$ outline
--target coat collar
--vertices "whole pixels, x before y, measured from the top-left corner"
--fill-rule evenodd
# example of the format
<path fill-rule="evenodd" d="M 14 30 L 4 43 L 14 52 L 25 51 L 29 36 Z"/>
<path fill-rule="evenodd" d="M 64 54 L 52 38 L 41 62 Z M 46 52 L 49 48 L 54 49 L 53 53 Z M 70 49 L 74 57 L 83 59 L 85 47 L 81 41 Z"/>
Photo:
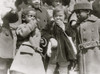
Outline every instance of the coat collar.
<path fill-rule="evenodd" d="M 98 20 L 98 17 L 94 16 L 95 15 L 90 15 L 89 18 L 88 18 L 84 21 L 89 21 L 94 22 Z"/>

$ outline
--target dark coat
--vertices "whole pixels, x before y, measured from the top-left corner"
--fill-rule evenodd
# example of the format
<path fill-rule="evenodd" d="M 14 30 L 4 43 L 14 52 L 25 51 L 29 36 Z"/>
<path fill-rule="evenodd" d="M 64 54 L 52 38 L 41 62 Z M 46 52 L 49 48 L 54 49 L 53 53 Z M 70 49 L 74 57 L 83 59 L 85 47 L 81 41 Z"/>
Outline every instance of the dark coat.
<path fill-rule="evenodd" d="M 100 19 L 99 19 L 96 17 L 92 15 L 88 18 L 88 19 L 79 24 L 76 29 L 77 29 L 77 42 L 78 48 L 80 45 L 79 54 L 79 68 L 80 74 L 93 74 L 97 73 L 95 74 L 100 74 L 100 67 L 99 69 L 100 65 L 100 50 L 98 46 L 99 43 L 98 43 L 100 39 Z"/>
<path fill-rule="evenodd" d="M 46 26 L 49 21 L 50 23 L 50 18 L 48 13 L 46 9 L 43 7 L 38 8 L 40 9 L 36 9 L 36 16 L 38 19 L 38 26 L 40 30 L 44 29 Z"/>
<path fill-rule="evenodd" d="M 15 53 L 14 50 L 15 52 L 14 47 L 13 43 L 14 45 L 13 40 L 13 36 L 9 25 L 10 21 L 12 23 L 17 21 L 18 20 L 18 16 L 15 14 L 9 13 L 3 18 L 3 22 L 4 22 L 2 27 L 0 29 L 0 57 L 3 58 L 13 58 L 13 57 Z"/>
<path fill-rule="evenodd" d="M 93 7 L 93 14 L 100 18 L 100 0 L 95 0 L 92 5 Z"/>
<path fill-rule="evenodd" d="M 68 35 L 67 26 L 66 28 L 66 32 L 63 31 L 58 25 L 54 24 L 53 24 L 54 22 L 53 23 L 50 25 L 54 25 L 55 26 L 50 26 L 54 28 L 51 28 L 51 32 L 49 32 L 52 36 L 53 34 L 53 37 L 57 40 L 58 44 L 57 48 L 53 48 L 52 51 L 52 55 L 50 59 L 50 63 L 63 62 L 67 62 L 69 60 L 75 60 L 76 58 L 74 51 L 70 42 L 68 38 L 69 37 L 65 35 Z M 50 28 L 51 27 L 49 27 L 49 28 Z"/>

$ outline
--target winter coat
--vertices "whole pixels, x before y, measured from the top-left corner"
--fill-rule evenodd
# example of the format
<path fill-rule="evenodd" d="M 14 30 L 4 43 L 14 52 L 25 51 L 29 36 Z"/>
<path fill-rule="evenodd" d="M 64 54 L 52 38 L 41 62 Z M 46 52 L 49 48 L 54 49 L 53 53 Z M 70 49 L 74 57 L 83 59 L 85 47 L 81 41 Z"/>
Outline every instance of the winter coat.
<path fill-rule="evenodd" d="M 61 29 L 63 28 L 61 28 L 53 22 L 52 23 L 51 25 L 55 25 L 50 27 L 53 27 L 51 28 L 51 32 L 49 32 L 52 36 L 53 34 L 53 37 L 57 40 L 58 44 L 57 48 L 53 48 L 52 51 L 52 55 L 50 59 L 50 63 L 64 62 L 67 62 L 69 60 L 75 60 L 76 58 L 76 56 L 71 44 L 68 37 L 69 33 L 67 30 L 69 29 L 66 27 L 66 31 L 65 32 Z M 65 25 L 66 25 L 66 24 L 65 23 Z M 71 31 L 70 30 L 70 32 L 71 32 Z"/>
<path fill-rule="evenodd" d="M 40 42 L 41 34 L 38 28 L 36 28 L 36 25 L 28 24 L 24 24 L 24 26 L 25 27 L 19 28 L 23 30 L 19 32 L 22 32 L 20 34 L 21 38 L 22 36 L 24 40 L 22 42 L 17 53 L 16 54 L 16 55 L 12 64 L 10 70 L 13 70 L 21 72 L 26 74 L 30 73 L 31 74 L 45 74 L 44 66 L 42 60 L 41 53 L 37 52 L 36 52 L 34 48 L 39 47 Z"/>
<path fill-rule="evenodd" d="M 4 26 L 0 27 L 0 57 L 3 58 L 13 58 L 15 53 L 14 45 L 13 41 L 14 43 L 13 37 L 9 23 L 12 23 L 17 21 L 18 19 L 18 18 L 17 14 L 14 14 L 9 12 L 3 19 L 3 25 Z"/>
<path fill-rule="evenodd" d="M 99 43 L 100 37 L 99 33 L 100 35 L 100 19 L 99 19 L 96 17 L 92 15 L 89 17 L 89 18 L 79 24 L 75 24 L 79 26 L 76 27 L 76 31 L 77 35 L 76 33 L 77 38 L 76 36 L 77 45 L 79 49 L 79 58 L 78 56 L 79 64 L 79 70 L 80 74 L 93 74 L 97 73 L 95 74 L 100 74 L 100 67 L 99 69 L 100 65 L 100 56 L 99 58 L 100 54 L 99 44 L 100 45 Z"/>

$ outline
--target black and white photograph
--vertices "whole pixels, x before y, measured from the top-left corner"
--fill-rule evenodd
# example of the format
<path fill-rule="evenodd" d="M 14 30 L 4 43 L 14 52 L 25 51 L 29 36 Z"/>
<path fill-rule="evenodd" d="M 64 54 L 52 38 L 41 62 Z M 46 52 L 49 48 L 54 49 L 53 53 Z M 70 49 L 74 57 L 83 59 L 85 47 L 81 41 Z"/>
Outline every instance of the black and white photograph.
<path fill-rule="evenodd" d="M 100 22 L 100 0 L 0 0 L 0 74 L 100 74 Z"/>

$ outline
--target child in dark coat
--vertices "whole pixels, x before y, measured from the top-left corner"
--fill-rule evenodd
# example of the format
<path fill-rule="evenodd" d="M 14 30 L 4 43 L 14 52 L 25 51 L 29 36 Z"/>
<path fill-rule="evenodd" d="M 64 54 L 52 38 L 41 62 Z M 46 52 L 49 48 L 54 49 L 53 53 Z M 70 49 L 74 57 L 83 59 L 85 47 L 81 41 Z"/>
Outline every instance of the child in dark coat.
<path fill-rule="evenodd" d="M 60 74 L 68 74 L 68 66 L 70 62 L 68 61 L 71 60 L 76 59 L 75 51 L 73 50 L 76 50 L 75 47 L 72 42 L 70 38 L 67 34 L 69 34 L 69 31 L 67 30 L 71 30 L 66 27 L 67 25 L 67 23 L 65 21 L 66 17 L 65 14 L 65 10 L 61 7 L 56 7 L 53 12 L 54 21 L 50 23 L 52 24 L 49 25 L 49 32 L 57 41 L 57 47 L 55 48 L 49 49 L 48 48 L 47 53 L 50 53 L 50 49 L 52 52 L 50 58 L 48 67 L 46 73 L 47 74 L 53 74 L 58 63 L 59 67 L 58 69 Z"/>

